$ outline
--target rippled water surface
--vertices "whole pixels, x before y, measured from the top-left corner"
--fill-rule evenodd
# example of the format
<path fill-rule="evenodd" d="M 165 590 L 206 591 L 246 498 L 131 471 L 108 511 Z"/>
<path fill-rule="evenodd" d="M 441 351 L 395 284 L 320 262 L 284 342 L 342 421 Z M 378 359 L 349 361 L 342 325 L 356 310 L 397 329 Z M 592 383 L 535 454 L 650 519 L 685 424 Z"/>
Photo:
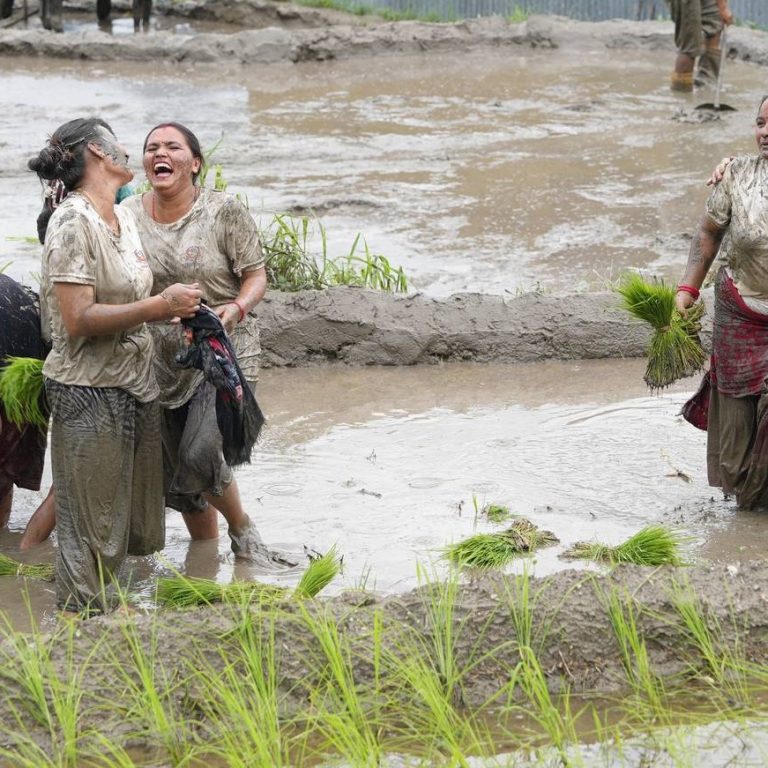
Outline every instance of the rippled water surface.
<path fill-rule="evenodd" d="M 132 152 L 139 180 L 139 151 L 146 130 L 160 120 L 177 119 L 195 128 L 207 148 L 222 140 L 214 159 L 222 164 L 231 190 L 246 195 L 253 212 L 269 221 L 274 211 L 317 212 L 323 219 L 333 256 L 346 253 L 360 232 L 372 250 L 405 267 L 414 287 L 439 296 L 464 289 L 499 293 L 538 286 L 551 290 L 602 285 L 631 265 L 677 276 L 707 192 L 704 182 L 717 159 L 728 153 L 753 151 L 751 128 L 766 70 L 743 62 L 728 62 L 722 100 L 738 108 L 714 122 L 694 124 L 674 119 L 677 114 L 713 97 L 706 91 L 681 99 L 667 89 L 671 52 L 607 50 L 573 52 L 508 48 L 462 55 L 389 56 L 317 63 L 248 66 L 99 63 L 5 59 L 0 62 L 2 120 L 0 124 L 0 259 L 15 259 L 10 271 L 21 276 L 35 273 L 38 248 L 12 238 L 34 236 L 40 189 L 24 163 L 58 124 L 78 114 L 103 114 Z"/>
<path fill-rule="evenodd" d="M 40 204 L 38 183 L 24 164 L 56 125 L 78 114 L 103 114 L 132 152 L 136 168 L 146 128 L 161 120 L 178 119 L 196 129 L 206 147 L 222 139 L 215 158 L 223 164 L 231 190 L 245 195 L 254 214 L 266 223 L 274 211 L 315 211 L 322 217 L 332 254 L 345 253 L 359 231 L 372 250 L 405 267 L 414 288 L 436 296 L 462 290 L 512 293 L 535 286 L 551 291 L 602 284 L 631 265 L 677 276 L 685 263 L 689 234 L 706 198 L 705 179 L 716 160 L 726 153 L 752 151 L 751 124 L 766 70 L 729 62 L 723 99 L 738 108 L 715 123 L 693 124 L 672 118 L 712 95 L 704 93 L 680 100 L 666 89 L 672 56 L 648 51 L 551 52 L 509 49 L 457 56 L 389 57 L 317 64 L 243 67 L 105 64 L 0 59 L 0 208 L 0 259 L 14 276 L 35 282 L 40 247 L 29 241 Z M 537 573 L 578 566 L 558 558 L 567 545 L 585 538 L 617 543 L 649 522 L 664 521 L 696 530 L 696 554 L 724 560 L 764 553 L 766 536 L 759 516 L 739 515 L 705 484 L 704 437 L 676 415 L 697 382 L 685 382 L 662 396 L 650 396 L 642 381 L 643 361 L 593 361 L 522 366 L 443 366 L 401 369 L 266 370 L 258 394 L 270 424 L 254 463 L 237 473 L 246 505 L 268 542 L 298 552 L 337 545 L 344 558 L 344 574 L 328 591 L 363 585 L 391 593 L 417 584 L 416 564 L 442 571 L 441 548 L 491 526 L 474 511 L 486 503 L 500 503 L 557 534 L 562 543 L 536 555 Z M 158 572 L 171 568 L 224 581 L 250 576 L 270 578 L 232 560 L 225 532 L 219 541 L 192 545 L 177 514 L 168 513 L 169 538 L 162 558 L 134 560 L 130 565 L 144 589 Z M 20 492 L 9 530 L 0 532 L 0 549 L 14 556 L 24 523 L 40 496 Z M 33 584 L 34 608 L 50 616 L 54 600 L 49 585 Z M 3 606 L 19 600 L 14 579 L 0 582 Z M 54 546 L 46 545 L 28 559 L 51 559 Z M 24 625 L 24 608 L 13 619 Z"/>

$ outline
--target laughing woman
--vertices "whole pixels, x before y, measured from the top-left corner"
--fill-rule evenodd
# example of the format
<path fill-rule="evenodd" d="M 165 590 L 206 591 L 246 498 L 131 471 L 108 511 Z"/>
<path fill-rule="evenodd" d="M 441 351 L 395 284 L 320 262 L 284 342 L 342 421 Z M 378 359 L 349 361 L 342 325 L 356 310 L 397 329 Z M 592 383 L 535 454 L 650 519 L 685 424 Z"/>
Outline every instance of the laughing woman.
<path fill-rule="evenodd" d="M 200 304 L 201 293 L 196 285 L 169 284 L 159 295 L 151 296 L 152 277 L 132 213 L 114 206 L 116 190 L 134 176 L 127 165 L 128 156 L 105 121 L 95 118 L 73 120 L 59 127 L 28 167 L 43 180 L 60 179 L 69 193 L 48 221 L 42 265 L 41 316 L 43 333 L 53 345 L 44 366 L 46 393 L 51 410 L 51 451 L 59 549 L 56 564 L 57 605 L 63 610 L 87 615 L 106 611 L 111 607 L 105 589 L 127 554 L 149 554 L 164 545 L 164 518 L 158 389 L 152 366 L 153 344 L 146 322 L 193 316 Z"/>
<path fill-rule="evenodd" d="M 154 278 L 153 294 L 161 292 L 177 279 L 197 283 L 230 337 L 245 379 L 254 387 L 258 376 L 260 348 L 257 320 L 253 310 L 266 291 L 265 263 L 255 222 L 245 206 L 234 196 L 199 186 L 197 181 L 205 160 L 197 137 L 186 127 L 174 122 L 157 125 L 146 136 L 143 151 L 143 165 L 152 190 L 129 198 L 120 206 L 134 212 Z M 157 351 L 156 371 L 161 391 L 167 505 L 182 512 L 193 539 L 215 538 L 218 534 L 217 511 L 225 517 L 234 554 L 241 559 L 269 561 L 271 557 L 244 508 L 232 470 L 223 459 L 221 434 L 217 425 L 214 387 L 204 380 L 201 371 L 179 368 L 175 361 L 181 345 L 181 330 L 178 325 L 158 324 L 152 327 Z"/>

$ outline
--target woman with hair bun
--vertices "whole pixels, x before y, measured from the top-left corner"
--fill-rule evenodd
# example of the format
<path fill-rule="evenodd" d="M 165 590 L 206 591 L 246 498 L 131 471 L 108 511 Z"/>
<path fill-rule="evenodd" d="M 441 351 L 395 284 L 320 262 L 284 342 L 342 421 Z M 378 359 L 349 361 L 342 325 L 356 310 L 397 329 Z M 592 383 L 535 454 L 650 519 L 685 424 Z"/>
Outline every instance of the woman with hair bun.
<path fill-rule="evenodd" d="M 146 322 L 192 317 L 200 306 L 201 292 L 196 284 L 173 284 L 151 297 L 152 277 L 132 213 L 114 205 L 117 190 L 132 179 L 127 154 L 107 123 L 97 118 L 80 118 L 61 125 L 27 166 L 43 180 L 59 179 L 68 193 L 46 222 L 38 222 L 44 243 L 41 283 L 41 317 L 43 334 L 52 344 L 43 369 L 51 417 L 51 453 L 59 549 L 56 564 L 57 605 L 64 611 L 88 615 L 105 612 L 112 607 L 106 588 L 127 554 L 147 554 L 163 548 L 165 531 L 158 389 L 152 366 L 153 345 Z"/>

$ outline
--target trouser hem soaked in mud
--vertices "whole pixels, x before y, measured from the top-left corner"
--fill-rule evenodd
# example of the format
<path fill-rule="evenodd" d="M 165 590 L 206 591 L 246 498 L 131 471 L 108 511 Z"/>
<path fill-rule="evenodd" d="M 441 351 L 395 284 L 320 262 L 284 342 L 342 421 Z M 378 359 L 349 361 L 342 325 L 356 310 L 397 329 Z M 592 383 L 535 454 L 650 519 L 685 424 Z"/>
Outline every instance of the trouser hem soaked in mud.
<path fill-rule="evenodd" d="M 51 409 L 51 459 L 56 501 L 58 552 L 56 567 L 57 605 L 64 610 L 99 614 L 110 609 L 111 584 L 127 554 L 146 555 L 163 548 L 165 539 L 165 522 L 159 404 L 142 403 L 123 390 L 63 385 L 46 379 L 46 392 Z"/>

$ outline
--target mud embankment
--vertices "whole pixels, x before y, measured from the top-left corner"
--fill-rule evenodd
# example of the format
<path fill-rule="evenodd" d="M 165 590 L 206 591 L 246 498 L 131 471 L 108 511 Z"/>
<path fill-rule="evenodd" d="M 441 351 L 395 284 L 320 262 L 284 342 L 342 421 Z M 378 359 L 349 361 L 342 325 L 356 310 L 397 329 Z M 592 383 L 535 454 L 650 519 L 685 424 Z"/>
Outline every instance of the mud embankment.
<path fill-rule="evenodd" d="M 324 611 L 352 651 L 348 656 L 357 689 L 362 693 L 374 683 L 394 696 L 405 695 L 381 664 L 375 668 L 371 644 L 374 633 L 382 639 L 381 654 L 401 656 L 411 648 L 437 648 L 440 636 L 454 638 L 455 662 L 462 675 L 453 697 L 458 706 L 473 710 L 504 689 L 520 659 L 514 615 L 532 611 L 532 638 L 551 693 L 569 688 L 573 693 L 612 694 L 627 688 L 627 677 L 608 608 L 609 601 L 634 617 L 654 673 L 667 679 L 698 668 L 706 673 L 704 661 L 686 631 L 675 601 L 694 601 L 701 615 L 717 627 L 719 647 L 739 650 L 746 658 L 763 664 L 768 652 L 768 563 L 754 563 L 740 567 L 641 568 L 624 565 L 605 577 L 571 571 L 532 581 L 529 598 L 523 604 L 519 586 L 504 576 L 484 576 L 458 589 L 452 610 L 442 613 L 452 623 L 452 634 L 430 622 L 441 599 L 440 586 L 426 586 L 403 595 L 379 599 L 357 592 L 309 605 L 310 616 Z M 189 667 L 198 654 L 208 674 L 220 674 L 226 665 L 237 664 L 237 648 L 226 639 L 244 621 L 240 609 L 223 607 L 131 617 L 116 616 L 81 622 L 69 640 L 52 644 L 52 665 L 63 674 L 74 669 L 88 669 L 78 682 L 83 692 L 78 723 L 84 733 L 92 725 L 117 741 L 129 736 L 126 722 L 106 713 L 97 704 L 110 699 L 120 686 L 115 663 L 130 671 L 137 645 L 127 641 L 126 622 L 135 622 L 137 635 L 145 649 L 155 648 L 156 680 L 174 681 L 168 692 L 176 716 L 205 730 L 205 705 Z M 320 640 L 295 604 L 274 618 L 274 643 L 279 650 L 276 675 L 281 713 L 286 716 L 309 709 L 311 695 L 322 684 L 323 652 Z M 9 706 L 27 697 L 17 677 L 6 672 L 6 686 L 0 709 L 4 723 L 14 722 Z M 255 612 L 253 630 L 268 639 L 273 629 L 269 620 Z M 43 744 L 50 734 L 30 720 L 25 725 Z M 6 647 L 4 665 L 13 670 L 14 649 Z M 76 663 L 67 660 L 69 644 Z M 111 662 L 104 663 L 107 648 Z"/>
<path fill-rule="evenodd" d="M 270 292 L 258 308 L 261 330 L 263 367 L 300 366 L 339 362 L 352 365 L 406 365 L 452 361 L 516 363 L 555 359 L 561 360 L 640 357 L 645 354 L 650 334 L 648 325 L 637 321 L 619 307 L 619 295 L 612 293 L 589 293 L 565 295 L 527 294 L 516 297 L 468 293 L 437 300 L 420 294 L 394 295 L 363 289 L 342 287 L 326 290 L 295 293 Z M 701 339 L 708 345 L 710 321 L 706 319 Z"/>
<path fill-rule="evenodd" d="M 431 23 L 415 21 L 387 22 L 376 16 L 358 16 L 333 10 L 308 8 L 272 0 L 213 0 L 209 2 L 156 3 L 155 14 L 222 23 L 232 28 L 226 32 L 178 35 L 165 31 L 116 37 L 93 29 L 79 33 L 58 34 L 39 29 L 22 29 L 18 23 L 0 30 L 0 56 L 30 56 L 99 61 L 145 61 L 265 64 L 439 52 L 458 53 L 483 49 L 526 48 L 577 50 L 603 48 L 607 50 L 641 48 L 674 52 L 672 24 L 667 22 L 614 20 L 601 22 L 579 22 L 555 16 L 533 16 L 521 23 L 511 23 L 503 17 L 472 18 L 453 23 Z M 727 56 L 763 65 L 768 64 L 768 35 L 760 31 L 737 26 L 729 31 Z M 90 10 L 94 4 L 80 3 L 78 10 Z"/>

